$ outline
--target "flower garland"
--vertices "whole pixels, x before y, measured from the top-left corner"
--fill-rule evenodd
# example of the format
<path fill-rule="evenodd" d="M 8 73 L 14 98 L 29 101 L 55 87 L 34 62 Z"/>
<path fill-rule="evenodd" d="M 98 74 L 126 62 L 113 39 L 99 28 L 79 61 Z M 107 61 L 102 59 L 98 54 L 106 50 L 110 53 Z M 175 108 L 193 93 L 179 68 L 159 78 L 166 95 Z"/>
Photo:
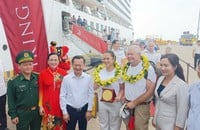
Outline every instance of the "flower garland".
<path fill-rule="evenodd" d="M 105 65 L 103 64 L 99 65 L 93 72 L 93 77 L 96 84 L 97 82 L 97 85 L 104 86 L 108 86 L 115 82 L 120 78 L 121 74 L 121 68 L 117 63 L 116 61 L 114 64 L 115 70 L 116 68 L 115 72 L 115 76 L 111 78 L 105 80 L 101 80 L 100 75 L 99 74 L 101 70 L 105 68 Z"/>
<path fill-rule="evenodd" d="M 148 72 L 148 71 L 150 64 L 147 57 L 143 56 L 141 56 L 142 64 L 143 68 L 140 73 L 134 76 L 132 74 L 131 76 L 127 75 L 127 72 L 130 65 L 130 63 L 128 63 L 123 67 L 122 72 L 122 77 L 124 80 L 129 82 L 130 83 L 134 83 L 139 80 L 143 78 Z"/>

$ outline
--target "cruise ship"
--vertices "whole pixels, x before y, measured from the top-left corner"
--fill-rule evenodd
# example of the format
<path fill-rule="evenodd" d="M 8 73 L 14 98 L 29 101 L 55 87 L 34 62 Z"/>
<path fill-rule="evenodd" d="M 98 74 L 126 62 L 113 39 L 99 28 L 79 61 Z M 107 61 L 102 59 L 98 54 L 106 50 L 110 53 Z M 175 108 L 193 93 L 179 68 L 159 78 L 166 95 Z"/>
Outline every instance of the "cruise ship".
<path fill-rule="evenodd" d="M 48 39 L 56 39 L 57 36 L 64 33 L 65 32 L 57 32 L 60 34 L 55 35 L 54 28 L 58 29 L 60 25 L 55 23 L 60 23 L 61 25 L 63 17 L 64 19 L 66 16 L 69 20 L 69 17 L 75 16 L 76 20 L 80 16 L 81 20 L 86 19 L 91 32 L 97 35 L 97 36 L 101 36 L 102 33 L 104 29 L 106 29 L 108 34 L 113 28 L 115 31 L 115 33 L 119 33 L 121 39 L 129 41 L 133 39 L 133 32 L 131 8 L 131 0 L 42 0 L 43 9 L 45 18 L 45 24 L 46 26 Z M 59 38 L 57 39 L 62 39 L 63 38 Z M 58 43 L 62 43 L 61 41 Z M 54 26 L 57 25 L 58 27 Z M 62 14 L 62 18 L 61 17 Z"/>
<path fill-rule="evenodd" d="M 131 0 L 58 0 L 53 4 L 57 4 L 59 3 L 63 4 L 63 11 L 65 11 L 71 15 L 75 15 L 76 19 L 79 16 L 84 19 L 84 18 L 87 19 L 89 27 L 90 26 L 94 29 L 101 32 L 104 30 L 102 29 L 107 29 L 108 33 L 112 28 L 114 28 L 116 32 L 120 32 L 121 37 L 124 38 L 132 38 L 133 31 L 132 26 L 132 20 L 131 15 L 132 17 L 131 10 Z M 44 3 L 43 5 L 45 6 L 45 1 L 43 1 Z"/>
<path fill-rule="evenodd" d="M 100 42 L 105 40 L 102 39 L 106 29 L 106 34 L 109 35 L 109 33 L 113 31 L 115 34 L 116 38 L 120 40 L 122 44 L 127 44 L 132 40 L 134 35 L 132 23 L 132 11 L 131 13 L 132 7 L 132 0 L 41 0 L 42 8 L 44 19 L 45 30 L 48 44 L 52 41 L 56 41 L 60 47 L 61 46 L 65 45 L 74 51 L 69 51 L 69 58 L 76 54 L 80 54 L 87 55 L 87 53 L 92 52 L 96 54 L 100 54 L 108 48 L 106 45 L 112 42 L 108 40 L 108 43 Z M 0 57 L 6 65 L 4 70 L 8 71 L 13 70 L 12 61 L 7 39 L 2 20 L 0 15 L 0 41 L 1 39 L 0 48 Z M 86 38 L 80 37 L 80 33 L 88 33 L 93 38 L 99 40 L 101 45 L 97 45 L 96 41 L 88 41 L 91 39 L 87 37 Z M 83 30 L 81 26 L 83 26 L 76 22 L 79 17 L 83 21 L 87 21 L 84 27 L 85 29 Z M 73 31 L 74 28 L 78 28 L 78 32 Z M 89 42 L 93 42 L 93 45 L 87 43 Z M 80 32 L 83 31 L 88 31 L 86 32 Z"/>

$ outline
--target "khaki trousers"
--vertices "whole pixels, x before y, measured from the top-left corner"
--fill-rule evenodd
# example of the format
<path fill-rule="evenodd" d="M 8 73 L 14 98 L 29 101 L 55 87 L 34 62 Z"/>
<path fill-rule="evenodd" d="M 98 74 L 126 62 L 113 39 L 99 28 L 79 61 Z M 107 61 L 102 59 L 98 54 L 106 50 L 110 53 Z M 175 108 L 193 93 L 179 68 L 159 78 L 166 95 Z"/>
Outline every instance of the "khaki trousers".
<path fill-rule="evenodd" d="M 134 113 L 135 117 L 135 130 L 148 130 L 149 121 L 150 117 L 150 111 L 149 113 L 150 107 L 150 105 L 148 104 L 144 104 L 142 105 L 138 105 L 135 109 L 135 115 Z"/>
<path fill-rule="evenodd" d="M 137 105 L 139 106 L 135 107 L 134 116 L 135 116 L 135 120 L 134 124 L 135 126 L 135 130 L 148 130 L 149 121 L 150 117 L 150 105 L 148 104 L 143 104 L 141 105 Z M 123 121 L 126 125 L 126 127 L 128 127 L 128 123 L 129 123 L 130 116 L 125 119 L 123 119 Z M 132 110 L 131 111 L 132 113 Z"/>

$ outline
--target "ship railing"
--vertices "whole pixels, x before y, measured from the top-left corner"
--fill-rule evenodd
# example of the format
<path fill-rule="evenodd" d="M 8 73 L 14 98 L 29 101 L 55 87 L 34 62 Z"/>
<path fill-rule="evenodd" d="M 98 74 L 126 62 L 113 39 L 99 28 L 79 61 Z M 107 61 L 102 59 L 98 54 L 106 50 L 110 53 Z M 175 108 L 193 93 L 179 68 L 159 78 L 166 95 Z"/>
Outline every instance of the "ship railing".
<path fill-rule="evenodd" d="M 181 62 L 185 65 L 186 65 L 186 70 L 185 75 L 186 73 L 186 79 L 185 79 L 188 84 L 189 82 L 189 77 L 191 70 L 190 72 L 191 68 L 193 71 L 197 71 L 195 69 L 191 64 L 180 58 L 179 58 Z"/>
<path fill-rule="evenodd" d="M 99 37 L 102 38 L 102 35 L 103 34 L 102 31 L 98 30 L 95 28 L 87 24 L 85 26 L 82 26 L 83 27 L 89 32 L 93 33 L 95 35 Z M 72 24 L 75 24 L 78 25 L 77 23 L 72 22 Z M 79 25 L 79 26 L 81 26 Z"/>
<path fill-rule="evenodd" d="M 88 14 L 96 17 L 101 19 L 105 19 L 106 14 L 101 11 L 97 9 L 91 9 L 93 8 L 88 6 L 87 5 L 88 9 L 86 9 L 86 5 L 85 7 L 81 2 L 75 1 L 73 1 L 73 4 L 76 9 L 82 12 L 84 12 Z"/>

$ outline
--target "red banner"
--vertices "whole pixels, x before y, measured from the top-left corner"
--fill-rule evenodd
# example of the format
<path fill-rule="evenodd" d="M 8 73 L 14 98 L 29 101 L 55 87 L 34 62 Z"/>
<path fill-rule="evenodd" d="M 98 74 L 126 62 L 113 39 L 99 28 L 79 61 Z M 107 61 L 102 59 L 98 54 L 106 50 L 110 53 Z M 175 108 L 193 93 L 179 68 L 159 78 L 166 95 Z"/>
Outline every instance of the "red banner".
<path fill-rule="evenodd" d="M 15 72 L 18 72 L 18 68 L 16 63 L 15 62 L 15 58 L 18 53 L 23 50 L 29 50 L 33 52 L 34 54 L 34 71 L 40 72 L 40 71 L 46 67 L 46 63 L 48 52 L 48 47 L 45 29 L 42 9 L 41 0 L 0 0 L 0 16 L 2 19 L 5 31 L 9 46 L 11 54 Z"/>
<path fill-rule="evenodd" d="M 103 52 L 107 51 L 108 47 L 108 44 L 103 41 L 102 39 L 91 33 L 85 30 L 86 29 L 75 24 L 73 26 L 73 30 L 72 32 L 81 39 L 95 49 L 101 53 L 105 53 Z"/>

